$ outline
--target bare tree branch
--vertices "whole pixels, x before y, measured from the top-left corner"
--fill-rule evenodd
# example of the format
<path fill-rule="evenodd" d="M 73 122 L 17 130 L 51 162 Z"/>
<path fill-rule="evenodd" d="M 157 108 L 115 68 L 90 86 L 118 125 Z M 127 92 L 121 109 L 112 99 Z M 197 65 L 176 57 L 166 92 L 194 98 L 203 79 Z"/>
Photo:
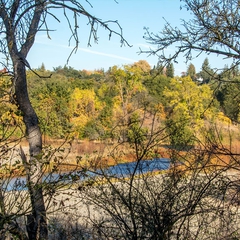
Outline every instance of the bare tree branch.
<path fill-rule="evenodd" d="M 234 0 L 223 0 L 219 1 L 215 0 L 182 0 L 182 7 L 181 7 L 192 13 L 190 20 L 181 19 L 181 27 L 173 27 L 170 23 L 166 21 L 164 28 L 157 34 L 153 33 L 147 28 L 145 28 L 145 33 L 144 38 L 151 44 L 156 45 L 156 49 L 150 49 L 146 51 L 140 50 L 140 52 L 158 56 L 160 62 L 164 63 L 172 61 L 176 61 L 182 53 L 185 58 L 186 62 L 191 61 L 195 54 L 200 55 L 203 53 L 214 54 L 228 58 L 233 60 L 234 65 L 238 65 L 240 57 L 240 45 L 239 41 L 240 33 L 240 29 L 239 22 L 240 16 L 239 12 L 240 8 L 238 1 Z M 171 46 L 175 48 L 175 53 L 170 56 L 166 56 L 165 50 Z"/>

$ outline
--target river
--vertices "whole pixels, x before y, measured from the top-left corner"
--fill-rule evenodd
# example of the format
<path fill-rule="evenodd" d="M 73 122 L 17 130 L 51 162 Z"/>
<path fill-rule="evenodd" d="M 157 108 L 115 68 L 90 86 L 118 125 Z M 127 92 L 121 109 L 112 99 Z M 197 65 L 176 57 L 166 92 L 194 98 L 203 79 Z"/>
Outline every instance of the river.
<path fill-rule="evenodd" d="M 79 181 L 88 179 L 97 176 L 103 176 L 115 177 L 119 178 L 120 177 L 124 177 L 128 176 L 132 174 L 139 174 L 156 171 L 169 169 L 170 165 L 170 160 L 166 158 L 156 158 L 156 159 L 140 161 L 138 162 L 123 163 L 110 167 L 106 169 L 98 169 L 95 171 L 77 171 L 66 173 L 48 173 L 43 176 L 43 181 L 49 183 L 53 184 L 60 183 L 70 183 L 77 180 Z M 25 175 L 20 177 L 16 177 L 9 179 L 2 180 L 2 190 L 5 191 L 12 191 L 12 190 L 16 191 L 27 190 L 26 183 L 26 179 Z"/>

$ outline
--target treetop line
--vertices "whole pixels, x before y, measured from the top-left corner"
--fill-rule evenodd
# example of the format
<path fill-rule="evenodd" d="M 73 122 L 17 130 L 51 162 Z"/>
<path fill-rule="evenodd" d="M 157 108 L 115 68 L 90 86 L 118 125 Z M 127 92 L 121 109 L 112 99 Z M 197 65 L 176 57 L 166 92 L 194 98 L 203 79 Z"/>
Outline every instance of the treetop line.
<path fill-rule="evenodd" d="M 19 151 L 20 160 L 26 175 L 30 208 L 24 214 L 26 225 L 22 228 L 18 222 L 18 215 L 5 211 L 5 199 L 6 193 L 2 187 L 0 193 L 1 228 L 5 237 L 8 232 L 20 239 L 49 239 L 49 226 L 45 192 L 48 186 L 43 184 L 44 154 L 42 132 L 53 133 L 58 125 L 58 135 L 64 138 L 72 127 L 79 138 L 85 136 L 104 137 L 116 139 L 119 144 L 127 143 L 130 150 L 134 148 L 137 164 L 146 156 L 152 156 L 151 148 L 155 147 L 163 139 L 178 150 L 182 147 L 191 146 L 197 143 L 205 146 L 204 154 L 190 156 L 197 160 L 192 164 L 191 158 L 187 158 L 190 168 L 194 167 L 192 173 L 200 174 L 198 160 L 201 155 L 201 170 L 208 174 L 202 167 L 211 166 L 212 162 L 219 162 L 211 157 L 218 150 L 229 154 L 236 170 L 238 162 L 236 155 L 230 154 L 219 142 L 223 137 L 211 128 L 206 135 L 202 136 L 206 122 L 210 123 L 218 120 L 224 124 L 239 121 L 239 105 L 238 96 L 239 74 L 238 69 L 240 52 L 239 41 L 239 0 L 181 0 L 181 7 L 191 12 L 191 19 L 187 21 L 183 19 L 181 29 L 170 25 L 167 21 L 160 33 L 153 33 L 146 27 L 144 37 L 154 48 L 139 52 L 158 56 L 159 66 L 151 70 L 144 60 L 121 68 L 114 66 L 102 75 L 94 73 L 94 77 L 85 73 L 86 81 L 67 77 L 58 73 L 59 80 L 44 75 L 47 71 L 33 70 L 27 61 L 27 57 L 35 43 L 36 34 L 44 30 L 49 37 L 51 30 L 48 26 L 48 18 L 60 21 L 54 11 L 59 11 L 66 20 L 70 31 L 69 41 L 74 41 L 74 47 L 68 58 L 78 49 L 80 31 L 79 26 L 79 16 L 87 19 L 89 30 L 88 45 L 98 41 L 98 30 L 101 25 L 111 40 L 112 34 L 119 38 L 120 45 L 130 45 L 123 35 L 123 29 L 117 20 L 102 20 L 86 10 L 83 3 L 92 6 L 90 1 L 60 0 L 0 0 L 0 50 L 3 57 L 1 62 L 2 68 L 0 79 L 1 87 L 1 144 L 14 132 L 27 139 L 29 152 L 25 153 L 21 145 Z M 184 197 L 177 191 L 179 182 L 189 185 L 173 171 L 163 182 L 168 182 L 174 191 L 179 193 L 181 197 L 169 207 L 168 202 L 171 192 L 163 190 L 166 194 L 159 194 L 164 198 L 160 202 L 162 212 L 156 215 L 160 222 L 154 230 L 152 239 L 171 239 L 174 224 L 178 224 L 178 219 L 183 219 L 180 225 L 186 227 L 185 233 L 191 240 L 192 228 L 184 224 L 191 219 L 187 217 L 201 212 L 202 202 L 213 195 L 208 186 L 212 188 L 217 178 L 222 189 L 229 190 L 226 186 L 219 171 L 214 172 L 214 177 L 200 179 L 200 185 L 195 185 L 200 191 L 190 191 L 191 196 L 196 196 L 193 202 L 191 197 L 188 202 L 190 209 L 183 207 L 184 211 L 176 211 L 175 206 L 176 202 L 184 202 Z M 117 194 L 117 200 L 123 203 L 122 207 L 130 212 L 130 218 L 117 218 L 112 211 L 108 211 L 114 219 L 128 219 L 124 223 L 125 239 L 140 239 L 150 235 L 143 233 L 151 228 L 141 217 L 138 209 L 134 208 L 139 195 L 146 196 L 139 190 L 134 192 L 134 176 L 130 176 L 128 196 L 115 187 L 110 178 L 106 180 Z M 191 61 L 195 53 L 199 56 L 204 53 L 221 55 L 232 60 L 232 65 L 220 72 L 213 71 L 206 58 L 200 73 L 196 73 L 193 63 L 188 65 L 186 76 L 175 78 L 173 63 L 178 61 L 179 56 L 183 55 L 187 63 Z M 165 50 L 173 45 L 176 52 L 166 57 Z M 174 152 L 172 159 L 181 159 L 181 152 Z M 59 71 L 71 70 L 67 74 L 76 74 L 72 69 L 60 68 Z M 184 230 L 178 227 L 177 240 Z M 94 203 L 106 210 L 102 204 L 93 200 Z M 222 191 L 213 196 L 218 200 Z M 190 183 L 196 184 L 196 180 L 189 178 Z M 236 236 L 237 231 L 233 231 L 230 237 Z M 202 85 L 195 82 L 203 78 Z M 224 179 L 231 182 L 227 186 L 233 186 L 232 180 Z M 140 203 L 143 210 L 148 206 Z M 98 233 L 104 235 L 100 226 Z M 3 148 L 3 159 L 6 152 Z M 175 216 L 172 212 L 179 213 Z M 126 222 L 131 222 L 130 227 Z M 164 66 L 166 71 L 164 76 Z"/>

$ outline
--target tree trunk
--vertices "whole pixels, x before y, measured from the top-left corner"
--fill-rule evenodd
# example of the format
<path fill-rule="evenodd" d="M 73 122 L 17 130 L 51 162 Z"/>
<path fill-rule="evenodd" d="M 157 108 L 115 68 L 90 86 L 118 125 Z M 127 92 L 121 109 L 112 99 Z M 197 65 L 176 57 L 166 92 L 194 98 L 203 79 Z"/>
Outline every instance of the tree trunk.
<path fill-rule="evenodd" d="M 28 160 L 21 148 L 21 155 L 24 166 L 25 166 L 28 188 L 31 199 L 32 215 L 28 217 L 27 229 L 29 237 L 29 239 L 48 239 L 47 221 L 46 216 L 46 212 L 43 195 L 42 186 L 42 165 L 41 161 L 42 147 L 42 137 L 40 129 L 38 125 L 38 118 L 33 108 L 29 99 L 27 87 L 26 72 L 25 64 L 19 56 L 15 59 L 13 59 L 14 69 L 14 76 L 13 83 L 15 87 L 15 95 L 17 104 L 23 115 L 23 119 L 26 129 L 26 136 L 29 143 L 29 149 L 30 157 Z"/>

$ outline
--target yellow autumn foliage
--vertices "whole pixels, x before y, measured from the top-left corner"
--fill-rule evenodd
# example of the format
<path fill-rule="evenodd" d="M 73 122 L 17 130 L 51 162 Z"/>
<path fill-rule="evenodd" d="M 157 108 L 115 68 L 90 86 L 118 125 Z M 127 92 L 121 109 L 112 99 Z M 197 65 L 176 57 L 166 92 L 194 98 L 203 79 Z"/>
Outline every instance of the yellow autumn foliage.
<path fill-rule="evenodd" d="M 79 132 L 81 132 L 84 127 L 87 123 L 89 121 L 97 117 L 99 113 L 100 110 L 104 107 L 103 105 L 98 99 L 93 89 L 83 89 L 75 88 L 71 96 L 69 104 L 70 107 L 71 117 L 70 121 L 73 126 L 74 131 Z"/>

